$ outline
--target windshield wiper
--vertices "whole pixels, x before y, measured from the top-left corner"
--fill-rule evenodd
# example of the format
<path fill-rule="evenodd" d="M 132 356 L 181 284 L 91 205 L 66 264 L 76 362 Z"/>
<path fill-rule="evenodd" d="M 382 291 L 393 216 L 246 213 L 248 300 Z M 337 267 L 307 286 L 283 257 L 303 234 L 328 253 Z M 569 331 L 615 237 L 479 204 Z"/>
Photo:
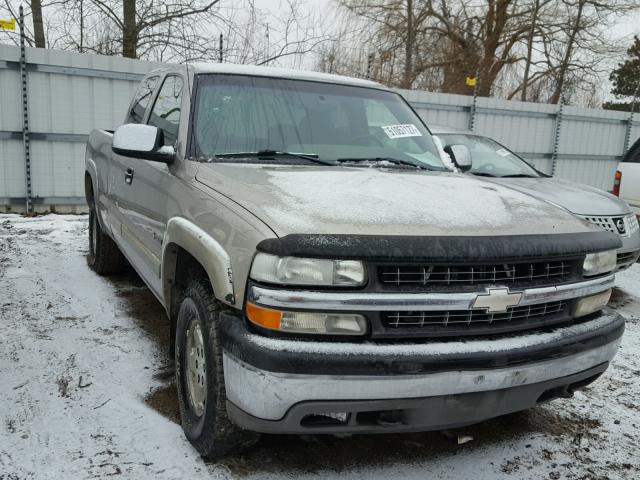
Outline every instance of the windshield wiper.
<path fill-rule="evenodd" d="M 297 153 L 265 149 L 254 152 L 238 152 L 218 154 L 214 155 L 214 159 L 231 158 L 260 158 L 265 159 L 286 158 L 292 158 L 301 159 L 324 165 L 335 165 L 335 163 L 330 161 L 319 158 L 317 154 Z"/>
<path fill-rule="evenodd" d="M 399 159 L 391 157 L 365 157 L 361 158 L 338 158 L 336 161 L 339 163 L 347 163 L 354 162 L 352 163 L 367 162 L 387 162 L 398 165 L 402 165 L 415 167 L 415 168 L 433 171 L 440 170 L 435 168 L 428 166 L 424 164 L 415 163 L 408 160 Z"/>

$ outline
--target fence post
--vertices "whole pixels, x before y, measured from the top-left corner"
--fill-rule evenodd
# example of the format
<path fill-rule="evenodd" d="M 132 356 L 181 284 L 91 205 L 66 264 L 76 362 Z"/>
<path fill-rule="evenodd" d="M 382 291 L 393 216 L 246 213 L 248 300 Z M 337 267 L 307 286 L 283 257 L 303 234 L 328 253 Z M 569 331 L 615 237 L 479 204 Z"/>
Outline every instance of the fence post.
<path fill-rule="evenodd" d="M 624 156 L 631 146 L 631 133 L 633 125 L 634 120 L 634 116 L 633 105 L 629 117 L 626 122 L 625 137 L 624 142 L 623 154 Z"/>
<path fill-rule="evenodd" d="M 366 78 L 369 79 L 371 78 L 371 71 L 374 57 L 374 53 L 370 53 L 367 58 L 367 63 Z"/>
<path fill-rule="evenodd" d="M 471 131 L 475 131 L 476 114 L 477 108 L 478 88 L 480 83 L 479 72 L 479 68 L 476 72 L 472 103 L 470 109 L 468 128 Z"/>
<path fill-rule="evenodd" d="M 639 78 L 631 103 L 630 114 L 626 125 L 624 145 L 623 156 L 627 153 L 631 145 L 631 133 L 633 125 L 634 119 L 635 107 L 639 99 L 640 87 L 640 80 Z"/>
<path fill-rule="evenodd" d="M 557 160 L 560 143 L 561 139 L 562 125 L 564 105 L 564 97 L 561 92 L 558 111 L 556 114 L 556 119 L 554 141 L 552 156 L 552 162 L 551 175 L 555 177 L 557 166 Z"/>
<path fill-rule="evenodd" d="M 223 34 L 220 34 L 219 39 L 219 63 L 223 63 Z"/>
<path fill-rule="evenodd" d="M 23 124 L 22 134 L 25 168 L 25 200 L 26 214 L 31 213 L 33 208 L 32 203 L 31 166 L 30 149 L 29 124 L 27 86 L 26 56 L 25 47 L 24 17 L 23 8 L 20 5 L 19 12 L 20 40 L 20 74 L 21 78 L 22 102 Z"/>

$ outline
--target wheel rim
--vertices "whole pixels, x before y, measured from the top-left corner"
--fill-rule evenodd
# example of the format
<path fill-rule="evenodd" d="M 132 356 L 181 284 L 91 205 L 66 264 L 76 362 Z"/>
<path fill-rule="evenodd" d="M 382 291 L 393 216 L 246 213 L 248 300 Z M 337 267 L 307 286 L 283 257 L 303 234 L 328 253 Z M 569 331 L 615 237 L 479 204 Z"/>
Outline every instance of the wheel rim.
<path fill-rule="evenodd" d="M 206 400 L 206 364 L 204 352 L 204 345 L 202 333 L 199 323 L 195 320 L 187 332 L 186 357 L 186 379 L 188 394 L 188 399 L 191 407 L 197 416 L 201 416 L 204 412 Z"/>
<path fill-rule="evenodd" d="M 98 235 L 97 226 L 97 220 L 95 217 L 95 213 L 90 217 L 92 218 L 91 227 L 90 243 L 91 251 L 92 254 L 96 254 L 95 253 L 97 249 L 97 233 Z"/>

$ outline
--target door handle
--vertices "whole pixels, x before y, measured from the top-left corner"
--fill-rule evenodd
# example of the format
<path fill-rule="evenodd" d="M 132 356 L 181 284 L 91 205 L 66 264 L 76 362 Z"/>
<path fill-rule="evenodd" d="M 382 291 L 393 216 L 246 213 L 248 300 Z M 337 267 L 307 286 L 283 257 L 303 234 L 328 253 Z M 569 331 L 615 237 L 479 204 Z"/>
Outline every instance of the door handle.
<path fill-rule="evenodd" d="M 130 185 L 132 183 L 134 174 L 134 170 L 128 167 L 124 175 L 125 179 L 125 183 L 129 184 Z"/>

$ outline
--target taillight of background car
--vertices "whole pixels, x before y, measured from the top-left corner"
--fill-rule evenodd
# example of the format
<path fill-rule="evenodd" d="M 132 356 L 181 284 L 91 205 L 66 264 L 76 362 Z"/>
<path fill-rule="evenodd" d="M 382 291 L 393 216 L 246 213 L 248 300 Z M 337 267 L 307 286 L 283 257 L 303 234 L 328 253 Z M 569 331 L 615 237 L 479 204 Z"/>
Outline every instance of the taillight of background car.
<path fill-rule="evenodd" d="M 618 170 L 615 173 L 614 182 L 612 191 L 613 195 L 619 196 L 620 194 L 620 189 L 622 176 L 622 172 Z"/>

